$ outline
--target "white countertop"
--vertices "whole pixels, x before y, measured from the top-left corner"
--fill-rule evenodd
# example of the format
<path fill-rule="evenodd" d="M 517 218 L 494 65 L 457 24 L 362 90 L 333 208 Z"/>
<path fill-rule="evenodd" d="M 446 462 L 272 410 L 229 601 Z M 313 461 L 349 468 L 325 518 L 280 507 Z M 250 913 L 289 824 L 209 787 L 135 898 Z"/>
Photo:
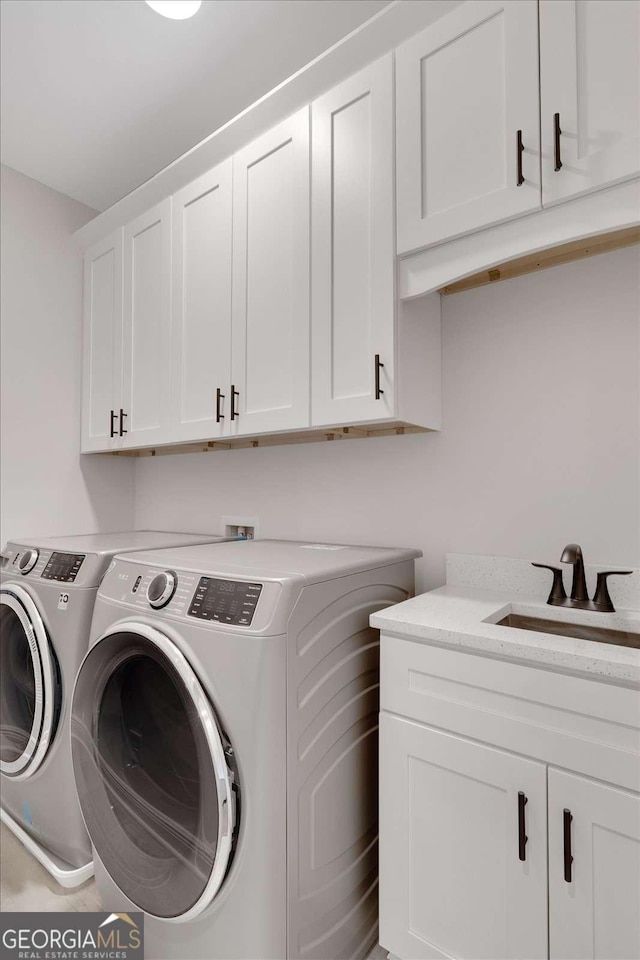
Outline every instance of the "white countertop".
<path fill-rule="evenodd" d="M 553 669 L 640 687 L 640 649 L 534 632 L 496 624 L 499 620 L 511 613 L 533 616 L 543 619 L 588 624 L 640 634 L 640 613 L 628 609 L 607 614 L 550 606 L 538 598 L 466 586 L 447 586 L 413 598 L 372 615 L 370 621 L 372 626 L 384 632 L 422 642 L 463 649 L 474 653 L 530 663 Z"/>

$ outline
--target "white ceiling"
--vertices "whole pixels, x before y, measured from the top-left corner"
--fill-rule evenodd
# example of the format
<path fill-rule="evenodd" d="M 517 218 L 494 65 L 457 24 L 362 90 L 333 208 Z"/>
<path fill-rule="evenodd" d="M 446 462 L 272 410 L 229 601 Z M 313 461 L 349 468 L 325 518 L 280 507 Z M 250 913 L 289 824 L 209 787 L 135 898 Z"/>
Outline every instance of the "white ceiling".
<path fill-rule="evenodd" d="M 199 13 L 188 21 L 172 21 L 158 15 L 141 0 L 2 0 L 1 97 L 1 162 L 100 211 L 121 198 L 388 4 L 389 0 L 205 0 Z"/>

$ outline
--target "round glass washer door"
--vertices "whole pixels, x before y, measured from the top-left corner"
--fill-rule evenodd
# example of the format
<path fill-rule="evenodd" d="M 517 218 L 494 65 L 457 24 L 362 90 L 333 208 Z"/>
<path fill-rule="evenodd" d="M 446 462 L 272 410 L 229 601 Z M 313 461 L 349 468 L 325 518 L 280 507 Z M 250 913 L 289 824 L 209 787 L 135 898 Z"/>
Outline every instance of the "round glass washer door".
<path fill-rule="evenodd" d="M 210 702 L 186 657 L 168 637 L 146 624 L 122 624 L 103 635 L 87 654 L 78 674 L 73 696 L 71 726 L 72 756 L 77 790 L 86 827 L 102 863 L 120 890 L 142 911 L 167 921 L 184 922 L 198 916 L 214 899 L 226 875 L 232 855 L 236 823 L 234 776 L 225 756 L 225 742 Z"/>
<path fill-rule="evenodd" d="M 41 616 L 31 595 L 17 584 L 6 584 L 0 590 L 0 772 L 11 779 L 25 779 L 33 775 L 43 762 L 55 732 L 55 727 L 60 708 L 60 690 L 58 669 Z"/>

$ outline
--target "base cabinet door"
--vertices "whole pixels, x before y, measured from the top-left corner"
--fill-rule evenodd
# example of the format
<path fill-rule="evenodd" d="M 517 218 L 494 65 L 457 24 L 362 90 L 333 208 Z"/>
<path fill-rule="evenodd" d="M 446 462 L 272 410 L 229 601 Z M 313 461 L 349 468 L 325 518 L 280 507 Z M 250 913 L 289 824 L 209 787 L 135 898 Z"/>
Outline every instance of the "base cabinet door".
<path fill-rule="evenodd" d="M 122 447 L 135 447 L 170 441 L 171 393 L 170 337 L 171 319 L 171 199 L 166 199 L 124 227 L 124 288 L 122 426 Z"/>
<path fill-rule="evenodd" d="M 180 191 L 173 196 L 172 223 L 173 238 L 172 249 L 172 354 L 173 390 L 171 434 L 174 441 L 185 441 L 214 438 L 222 435 L 229 415 L 229 390 L 231 369 L 232 160 L 229 159 Z"/>
<path fill-rule="evenodd" d="M 309 108 L 305 107 L 233 157 L 233 272 L 232 383 L 228 404 L 231 436 L 307 427 L 309 423 L 309 310 L 310 279 L 309 260 L 310 228 L 309 205 L 310 175 Z"/>
<path fill-rule="evenodd" d="M 582 777 L 549 768 L 549 875 L 550 957 L 554 960 L 636 960 L 640 955 L 640 795 L 628 793 Z"/>
<path fill-rule="evenodd" d="M 543 190 L 543 204 L 548 205 L 640 174 L 640 2 L 635 0 L 540 0 L 541 113 Z"/>
<path fill-rule="evenodd" d="M 397 957 L 424 960 L 439 958 L 470 958 L 492 960 L 535 960 L 547 957 L 547 837 L 546 766 L 384 713 L 380 717 L 380 944 Z"/>
<path fill-rule="evenodd" d="M 393 113 L 392 62 L 390 54 L 314 101 L 312 110 L 312 425 L 383 419 L 394 415 L 394 300 Z"/>
<path fill-rule="evenodd" d="M 397 197 L 398 253 L 405 253 L 540 209 L 538 22 L 538 0 L 469 0 L 399 47 L 396 52 Z"/>
<path fill-rule="evenodd" d="M 83 324 L 83 380 L 81 452 L 104 451 L 115 449 L 120 445 L 119 432 L 119 409 L 121 390 L 122 352 L 122 275 L 123 239 L 121 228 L 85 252 L 84 261 Z"/>

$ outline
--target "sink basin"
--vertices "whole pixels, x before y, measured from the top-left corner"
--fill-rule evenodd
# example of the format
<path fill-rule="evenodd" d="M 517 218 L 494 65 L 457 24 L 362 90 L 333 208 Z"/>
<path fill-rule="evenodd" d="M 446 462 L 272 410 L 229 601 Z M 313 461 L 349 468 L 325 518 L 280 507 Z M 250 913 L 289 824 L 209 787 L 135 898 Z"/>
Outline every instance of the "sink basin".
<path fill-rule="evenodd" d="M 626 631 L 612 629 L 595 625 L 587 625 L 578 623 L 545 619 L 511 613 L 499 621 L 496 625 L 507 626 L 530 631 L 605 643 L 613 644 L 640 649 L 640 634 Z"/>

